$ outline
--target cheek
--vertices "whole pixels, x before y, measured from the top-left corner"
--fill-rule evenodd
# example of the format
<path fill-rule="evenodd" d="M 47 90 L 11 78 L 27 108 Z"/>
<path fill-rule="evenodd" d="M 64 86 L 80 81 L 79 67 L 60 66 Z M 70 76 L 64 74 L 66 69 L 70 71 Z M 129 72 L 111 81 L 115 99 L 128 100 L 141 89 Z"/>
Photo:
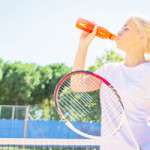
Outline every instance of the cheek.
<path fill-rule="evenodd" d="M 137 39 L 138 38 L 133 35 L 126 34 L 124 35 L 119 39 L 116 41 L 116 44 L 118 45 L 116 45 L 118 49 L 122 49 L 123 50 L 127 48 L 131 47 L 136 43 L 138 42 Z"/>

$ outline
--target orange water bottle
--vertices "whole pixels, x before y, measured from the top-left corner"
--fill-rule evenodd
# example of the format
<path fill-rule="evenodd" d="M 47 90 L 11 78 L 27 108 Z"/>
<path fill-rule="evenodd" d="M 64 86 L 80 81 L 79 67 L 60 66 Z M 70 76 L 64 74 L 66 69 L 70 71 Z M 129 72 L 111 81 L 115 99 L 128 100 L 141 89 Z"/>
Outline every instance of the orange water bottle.
<path fill-rule="evenodd" d="M 82 18 L 78 18 L 76 25 L 76 27 L 87 32 L 91 33 L 93 30 L 96 24 L 94 23 L 92 23 L 92 22 Z M 107 39 L 114 40 L 116 39 L 116 36 L 108 31 L 108 30 L 100 26 L 97 26 L 97 30 L 96 35 L 97 36 L 103 39 Z"/>

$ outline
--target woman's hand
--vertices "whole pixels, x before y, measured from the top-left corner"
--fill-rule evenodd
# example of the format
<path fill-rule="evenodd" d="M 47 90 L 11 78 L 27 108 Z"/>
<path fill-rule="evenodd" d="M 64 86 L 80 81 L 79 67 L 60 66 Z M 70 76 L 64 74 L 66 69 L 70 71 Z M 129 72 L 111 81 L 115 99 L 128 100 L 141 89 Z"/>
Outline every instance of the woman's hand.
<path fill-rule="evenodd" d="M 97 30 L 97 26 L 96 25 L 91 33 L 90 33 L 83 31 L 80 37 L 79 47 L 88 47 L 94 38 L 96 34 Z"/>

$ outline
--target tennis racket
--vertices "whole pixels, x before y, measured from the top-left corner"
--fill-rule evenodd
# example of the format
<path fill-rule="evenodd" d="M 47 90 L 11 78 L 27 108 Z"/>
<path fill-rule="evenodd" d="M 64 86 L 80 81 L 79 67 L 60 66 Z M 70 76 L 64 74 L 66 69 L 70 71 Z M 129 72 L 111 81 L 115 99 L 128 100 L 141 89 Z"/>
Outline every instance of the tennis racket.
<path fill-rule="evenodd" d="M 134 137 L 127 123 L 123 105 L 121 99 L 119 95 L 112 85 L 106 80 L 102 77 L 94 73 L 87 71 L 76 71 L 68 74 L 61 79 L 57 85 L 54 92 L 55 102 L 56 109 L 60 117 L 69 128 L 80 135 L 87 138 L 98 139 L 100 143 L 111 137 L 116 134 L 123 125 L 126 124 L 128 131 L 128 133 L 133 140 L 137 150 L 141 149 Z"/>

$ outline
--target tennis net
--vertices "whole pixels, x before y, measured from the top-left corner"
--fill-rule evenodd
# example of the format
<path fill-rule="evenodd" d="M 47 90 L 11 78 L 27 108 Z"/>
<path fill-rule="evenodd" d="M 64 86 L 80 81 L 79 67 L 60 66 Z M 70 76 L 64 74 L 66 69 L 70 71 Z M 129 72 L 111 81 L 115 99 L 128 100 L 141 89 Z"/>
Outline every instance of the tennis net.
<path fill-rule="evenodd" d="M 14 150 L 26 150 L 24 149 L 31 150 L 75 150 L 73 149 L 82 150 L 98 150 L 100 148 L 98 140 L 88 139 L 26 139 L 8 138 L 1 138 L 0 141 L 0 150 L 7 150 L 5 149 Z"/>

